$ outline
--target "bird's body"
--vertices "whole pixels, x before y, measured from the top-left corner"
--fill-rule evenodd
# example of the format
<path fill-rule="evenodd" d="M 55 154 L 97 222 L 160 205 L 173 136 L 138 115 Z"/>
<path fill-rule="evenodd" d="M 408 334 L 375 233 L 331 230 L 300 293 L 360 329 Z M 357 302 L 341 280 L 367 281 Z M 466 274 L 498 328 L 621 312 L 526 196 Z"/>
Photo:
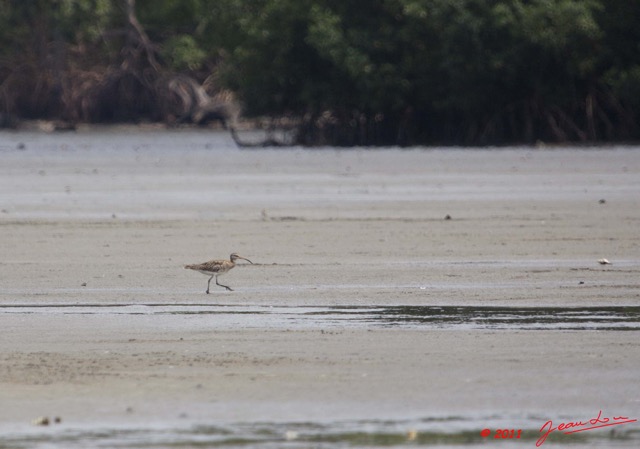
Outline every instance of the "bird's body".
<path fill-rule="evenodd" d="M 193 270 L 209 276 L 208 284 L 206 293 L 209 294 L 210 281 L 215 277 L 216 279 L 216 285 L 223 287 L 230 291 L 234 291 L 230 287 L 218 283 L 218 276 L 224 274 L 236 266 L 236 259 L 242 259 L 247 261 L 252 264 L 250 260 L 240 256 L 236 253 L 232 253 L 229 260 L 211 260 L 203 263 L 187 265 L 183 268 Z"/>

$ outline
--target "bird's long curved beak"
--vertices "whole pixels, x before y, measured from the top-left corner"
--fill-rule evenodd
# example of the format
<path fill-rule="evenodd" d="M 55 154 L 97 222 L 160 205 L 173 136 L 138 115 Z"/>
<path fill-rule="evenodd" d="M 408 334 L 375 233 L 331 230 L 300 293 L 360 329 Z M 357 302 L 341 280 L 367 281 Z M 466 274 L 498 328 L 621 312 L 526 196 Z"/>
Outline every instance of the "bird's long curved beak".
<path fill-rule="evenodd" d="M 254 263 L 249 260 L 249 259 L 239 256 L 237 257 L 240 259 L 242 259 L 250 263 L 251 264 L 252 264 Z"/>

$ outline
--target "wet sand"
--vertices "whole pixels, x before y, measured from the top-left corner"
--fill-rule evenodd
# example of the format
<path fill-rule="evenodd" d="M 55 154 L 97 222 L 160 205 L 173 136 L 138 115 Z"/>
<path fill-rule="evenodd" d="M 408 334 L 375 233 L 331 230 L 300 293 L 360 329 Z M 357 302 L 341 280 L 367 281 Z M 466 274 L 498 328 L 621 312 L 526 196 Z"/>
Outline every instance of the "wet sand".
<path fill-rule="evenodd" d="M 132 425 L 181 427 L 224 422 L 330 422 L 350 420 L 393 420 L 463 416 L 480 430 L 495 421 L 506 428 L 525 418 L 531 427 L 552 420 L 591 419 L 599 413 L 640 417 L 640 342 L 637 331 L 474 329 L 421 326 L 350 325 L 348 320 L 330 323 L 322 314 L 300 326 L 295 319 L 306 307 L 387 306 L 441 306 L 558 308 L 628 306 L 637 313 L 640 296 L 640 148 L 581 149 L 275 150 L 246 151 L 235 149 L 226 136 L 194 132 L 128 132 L 94 131 L 68 135 L 0 133 L 0 337 L 0 431 L 32 429 L 31 420 L 40 416 L 61 416 L 64 428 Z M 251 259 L 256 265 L 240 265 L 219 280 L 235 290 L 214 289 L 205 296 L 207 277 L 181 268 L 185 264 L 226 257 L 234 251 Z M 288 308 L 282 325 L 266 326 L 259 312 L 269 306 Z M 153 307 L 182 305 L 194 313 L 148 313 Z M 221 313 L 236 305 L 245 308 L 243 314 Z M 197 313 L 197 306 L 215 307 L 207 314 Z"/>

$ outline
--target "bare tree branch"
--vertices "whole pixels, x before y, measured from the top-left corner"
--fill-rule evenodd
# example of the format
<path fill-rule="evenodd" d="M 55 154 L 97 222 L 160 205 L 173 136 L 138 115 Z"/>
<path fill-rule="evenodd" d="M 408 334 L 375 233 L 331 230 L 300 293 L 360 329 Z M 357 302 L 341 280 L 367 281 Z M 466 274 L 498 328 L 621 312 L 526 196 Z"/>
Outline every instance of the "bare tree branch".
<path fill-rule="evenodd" d="M 156 71 L 160 71 L 160 66 L 156 60 L 154 46 L 138 20 L 135 11 L 135 0 L 125 0 L 125 4 L 127 19 L 130 29 L 138 42 L 146 53 L 148 62 Z"/>

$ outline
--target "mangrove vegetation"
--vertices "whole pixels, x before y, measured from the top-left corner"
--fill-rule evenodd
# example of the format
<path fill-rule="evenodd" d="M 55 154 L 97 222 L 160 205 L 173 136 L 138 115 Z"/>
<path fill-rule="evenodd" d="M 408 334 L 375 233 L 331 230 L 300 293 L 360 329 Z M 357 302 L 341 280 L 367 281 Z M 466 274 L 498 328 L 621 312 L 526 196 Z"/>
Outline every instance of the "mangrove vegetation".
<path fill-rule="evenodd" d="M 78 123 L 164 122 L 173 127 L 185 122 L 203 125 L 216 121 L 234 130 L 241 119 L 262 117 L 275 128 L 286 127 L 295 136 L 289 143 L 308 145 L 496 145 L 543 142 L 581 143 L 638 141 L 640 134 L 640 2 L 633 0 L 109 0 L 0 0 L 0 126 L 11 127 L 23 120 L 46 119 L 73 126 Z"/>

